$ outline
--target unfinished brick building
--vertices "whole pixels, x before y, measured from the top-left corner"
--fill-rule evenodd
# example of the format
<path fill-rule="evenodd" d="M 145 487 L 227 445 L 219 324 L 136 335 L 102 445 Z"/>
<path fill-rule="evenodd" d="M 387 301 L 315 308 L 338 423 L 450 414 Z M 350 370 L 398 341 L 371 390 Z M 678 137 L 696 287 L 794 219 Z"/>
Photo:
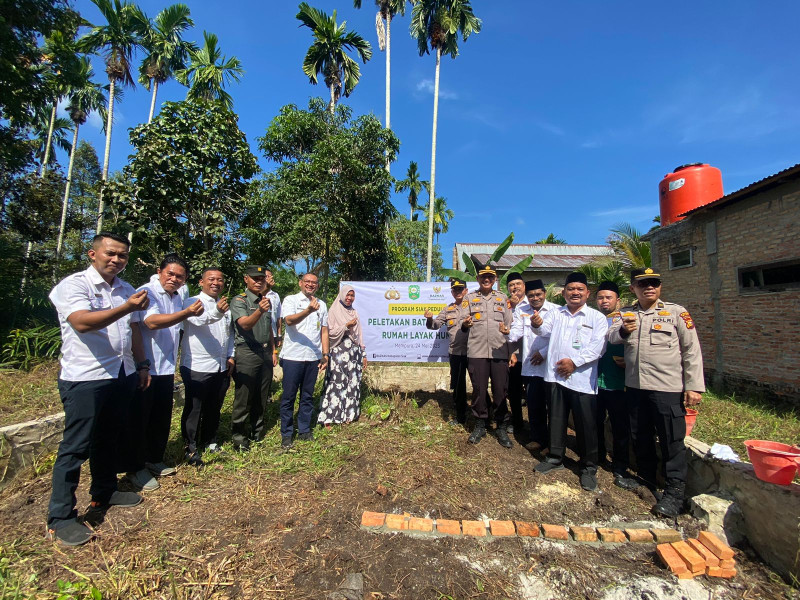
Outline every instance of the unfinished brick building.
<path fill-rule="evenodd" d="M 707 382 L 730 389 L 762 393 L 800 403 L 800 168 L 799 164 L 683 214 L 686 218 L 647 234 L 651 244 L 653 266 L 662 274 L 664 286 L 663 298 L 687 306 L 694 319 L 702 346 Z"/>

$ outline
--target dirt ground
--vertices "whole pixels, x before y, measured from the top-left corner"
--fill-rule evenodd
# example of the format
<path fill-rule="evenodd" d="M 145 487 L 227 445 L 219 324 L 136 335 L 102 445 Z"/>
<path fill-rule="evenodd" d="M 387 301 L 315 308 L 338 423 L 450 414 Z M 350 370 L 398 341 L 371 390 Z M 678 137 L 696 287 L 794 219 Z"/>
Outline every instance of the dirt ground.
<path fill-rule="evenodd" d="M 515 539 L 486 541 L 373 533 L 359 528 L 363 510 L 455 519 L 510 519 L 570 525 L 643 524 L 680 528 L 689 536 L 697 533 L 699 524 L 686 515 L 675 522 L 660 521 L 651 515 L 652 495 L 627 492 L 613 486 L 610 472 L 599 471 L 600 493 L 582 492 L 574 468 L 541 477 L 531 470 L 539 458 L 518 443 L 507 451 L 490 435 L 475 447 L 466 443 L 467 431 L 446 424 L 452 413 L 447 393 L 412 399 L 397 396 L 374 398 L 359 422 L 331 430 L 317 429 L 315 442 L 296 443 L 293 451 L 281 453 L 275 426 L 264 442 L 242 456 L 231 451 L 210 457 L 204 468 L 180 467 L 177 476 L 161 479 L 161 489 L 145 494 L 145 502 L 132 509 L 112 509 L 97 527 L 98 540 L 73 550 L 43 540 L 50 473 L 13 484 L 0 495 L 0 586 L 4 598 L 89 598 L 93 587 L 105 598 L 259 598 L 325 599 L 352 574 L 363 575 L 363 597 L 373 599 L 603 599 L 745 599 L 800 598 L 800 593 L 787 586 L 746 547 L 737 550 L 738 575 L 732 580 L 699 579 L 680 583 L 655 561 L 654 545 L 623 544 L 612 546 Z M 88 473 L 85 469 L 78 495 L 80 507 L 88 505 Z M 274 423 L 278 409 L 273 403 L 268 411 Z M 221 439 L 228 439 L 224 420 Z"/>

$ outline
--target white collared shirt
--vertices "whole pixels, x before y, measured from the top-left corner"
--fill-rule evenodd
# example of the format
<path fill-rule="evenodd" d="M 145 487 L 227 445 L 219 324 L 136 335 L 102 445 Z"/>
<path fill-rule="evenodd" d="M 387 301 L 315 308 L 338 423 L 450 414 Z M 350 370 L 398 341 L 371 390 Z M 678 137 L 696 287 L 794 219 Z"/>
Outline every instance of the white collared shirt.
<path fill-rule="evenodd" d="M 608 329 L 607 318 L 600 312 L 585 305 L 572 315 L 567 306 L 560 306 L 548 312 L 541 327 L 532 329 L 535 333 L 543 337 L 549 337 L 549 343 L 545 376 L 545 381 L 558 383 L 563 386 L 581 393 L 597 394 L 598 360 L 604 352 L 606 343 L 605 336 Z M 556 373 L 556 363 L 563 358 L 570 358 L 576 366 L 575 370 L 567 379 Z"/>
<path fill-rule="evenodd" d="M 544 377 L 547 367 L 546 361 L 537 365 L 533 365 L 530 361 L 531 356 L 537 352 L 546 360 L 549 340 L 536 334 L 530 324 L 530 317 L 535 311 L 526 300 L 523 305 L 521 301 L 514 310 L 514 318 L 508 338 L 509 342 L 515 342 L 522 338 L 523 339 L 522 365 L 521 376 L 530 376 Z M 559 306 L 546 300 L 539 310 L 539 314 L 544 319 L 549 311 Z"/>
<path fill-rule="evenodd" d="M 328 314 L 326 305 L 322 300 L 317 299 L 320 305 L 318 310 L 310 314 L 299 323 L 294 325 L 285 324 L 285 334 L 279 358 L 296 361 L 316 361 L 322 359 L 321 328 L 328 326 Z M 284 299 L 282 310 L 284 318 L 302 312 L 309 305 L 310 301 L 303 292 L 288 296 Z"/>
<path fill-rule="evenodd" d="M 282 307 L 280 297 L 274 290 L 271 290 L 264 295 L 271 301 L 271 307 L 270 312 L 272 333 L 275 338 L 278 334 L 278 324 L 281 318 Z"/>
<path fill-rule="evenodd" d="M 188 286 L 184 283 L 177 291 L 178 294 L 182 302 L 186 300 L 189 296 L 189 291 Z M 160 281 L 158 273 L 154 273 L 150 278 L 149 283 L 154 283 L 158 282 L 160 285 Z"/>
<path fill-rule="evenodd" d="M 140 327 L 144 344 L 145 355 L 151 362 L 150 375 L 169 375 L 174 374 L 176 365 L 180 333 L 183 324 L 179 323 L 170 327 L 152 330 L 147 328 L 144 324 Z M 147 290 L 150 303 L 142 318 L 142 322 L 152 315 L 169 315 L 182 310 L 184 301 L 180 290 L 186 286 L 171 294 L 165 291 L 157 277 L 137 289 Z"/>
<path fill-rule="evenodd" d="M 132 351 L 132 334 L 131 323 L 139 323 L 141 313 L 136 311 L 123 316 L 103 329 L 82 333 L 75 330 L 67 319 L 74 312 L 84 310 L 95 312 L 120 307 L 135 291 L 131 285 L 115 276 L 110 286 L 94 268 L 93 265 L 84 271 L 73 274 L 65 278 L 54 287 L 49 296 L 57 311 L 62 336 L 61 379 L 67 381 L 91 381 L 117 378 L 123 363 L 126 376 L 136 371 Z"/>
<path fill-rule="evenodd" d="M 217 300 L 201 291 L 198 296 L 188 298 L 184 301 L 183 308 L 191 306 L 195 301 L 199 300 L 203 303 L 204 311 L 202 315 L 189 317 L 183 322 L 184 334 L 182 346 L 181 366 L 200 373 L 216 373 L 227 370 L 227 359 L 233 356 L 234 346 L 234 340 L 230 309 L 222 314 L 216 307 Z"/>

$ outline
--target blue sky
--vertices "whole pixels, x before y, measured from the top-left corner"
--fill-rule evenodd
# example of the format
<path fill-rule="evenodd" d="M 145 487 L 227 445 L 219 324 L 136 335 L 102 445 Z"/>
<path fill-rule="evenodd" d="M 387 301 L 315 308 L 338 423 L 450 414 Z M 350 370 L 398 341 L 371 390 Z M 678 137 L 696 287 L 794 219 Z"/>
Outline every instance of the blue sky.
<path fill-rule="evenodd" d="M 611 226 L 623 220 L 645 231 L 658 211 L 658 181 L 676 166 L 701 160 L 721 169 L 726 194 L 800 161 L 796 148 L 800 124 L 800 62 L 795 41 L 800 4 L 786 0 L 664 3 L 575 1 L 548 3 L 525 0 L 472 0 L 476 15 L 483 20 L 483 31 L 462 44 L 458 59 L 443 58 L 441 69 L 436 189 L 455 213 L 449 232 L 439 237 L 447 267 L 455 242 L 499 242 L 512 230 L 518 243 L 530 243 L 553 232 L 571 243 L 603 243 Z M 246 72 L 241 83 L 230 88 L 241 127 L 253 147 L 281 106 L 290 103 L 305 106 L 310 95 L 329 96 L 326 87 L 312 86 L 300 68 L 312 34 L 298 27 L 296 2 L 239 0 L 228 2 L 189 0 L 195 27 L 186 37 L 200 41 L 204 29 L 218 34 L 223 53 L 239 57 Z M 425 179 L 430 173 L 434 56 L 420 57 L 408 31 L 410 11 L 392 26 L 392 127 L 402 144 L 391 174 L 402 179 L 410 160 L 417 161 Z M 373 2 L 364 0 L 359 11 L 349 1 L 319 0 L 310 4 L 329 13 L 333 10 L 373 45 L 373 59 L 362 67 L 362 80 L 346 103 L 358 114 L 373 113 L 384 121 L 385 55 L 377 49 Z M 130 152 L 127 129 L 146 120 L 150 96 L 142 87 L 127 91 L 117 109 L 111 153 L 111 169 L 122 168 Z M 81 131 L 102 156 L 104 141 L 95 118 Z M 159 101 L 183 99 L 186 89 L 172 81 L 160 90 Z M 74 5 L 90 22 L 100 22 L 99 11 L 87 0 L 77 0 Z M 144 0 L 139 4 L 151 18 L 167 3 Z M 406 198 L 395 194 L 395 206 L 408 214 Z M 263 168 L 272 167 L 259 156 Z"/>

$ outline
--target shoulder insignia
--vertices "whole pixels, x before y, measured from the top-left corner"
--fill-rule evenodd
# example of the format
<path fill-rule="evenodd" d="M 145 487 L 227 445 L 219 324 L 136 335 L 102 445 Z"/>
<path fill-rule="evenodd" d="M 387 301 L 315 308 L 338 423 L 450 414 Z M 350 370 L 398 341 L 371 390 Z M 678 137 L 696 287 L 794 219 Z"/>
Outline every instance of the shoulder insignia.
<path fill-rule="evenodd" d="M 506 304 L 508 309 L 512 309 L 512 304 L 510 300 L 508 300 Z"/>
<path fill-rule="evenodd" d="M 463 300 L 462 304 L 461 302 L 461 307 L 464 308 L 468 308 L 469 304 L 467 300 Z"/>
<path fill-rule="evenodd" d="M 657 303 L 657 308 L 664 308 L 665 306 L 664 302 L 660 300 Z"/>
<path fill-rule="evenodd" d="M 687 329 L 693 329 L 694 325 L 693 320 L 688 312 L 684 311 L 679 315 L 684 321 L 685 325 Z"/>

